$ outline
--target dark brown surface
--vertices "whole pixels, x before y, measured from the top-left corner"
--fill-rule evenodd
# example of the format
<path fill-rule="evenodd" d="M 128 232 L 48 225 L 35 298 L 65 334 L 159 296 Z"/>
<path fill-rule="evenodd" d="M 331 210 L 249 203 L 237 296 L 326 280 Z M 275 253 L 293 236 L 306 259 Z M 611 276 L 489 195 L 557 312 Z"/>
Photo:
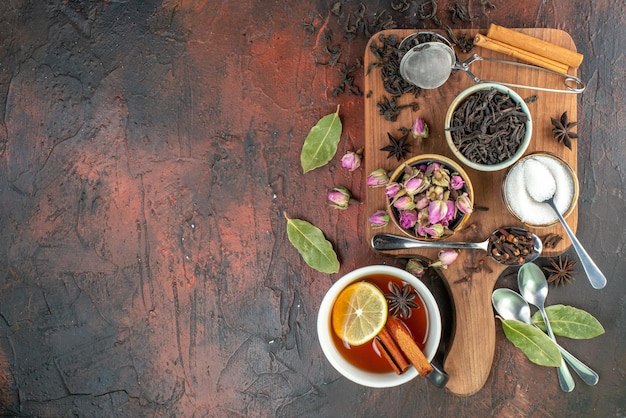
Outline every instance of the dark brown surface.
<path fill-rule="evenodd" d="M 338 161 L 343 152 L 363 146 L 363 97 L 331 94 L 340 79 L 340 66 L 324 66 L 327 29 L 343 50 L 339 60 L 351 65 L 363 54 L 368 35 L 345 42 L 331 2 L 251 1 L 58 1 L 34 2 L 16 0 L 0 2 L 0 268 L 0 411 L 6 415 L 41 416 L 445 416 L 625 416 L 624 286 L 626 225 L 624 120 L 623 7 L 607 1 L 497 2 L 494 11 L 470 1 L 471 23 L 452 23 L 448 10 L 454 3 L 439 1 L 438 17 L 456 29 L 486 27 L 491 21 L 509 27 L 554 27 L 568 32 L 585 58 L 578 73 L 589 85 L 578 101 L 578 169 L 580 184 L 578 236 L 609 279 L 606 289 L 592 290 L 580 268 L 573 284 L 549 291 L 548 304 L 565 303 L 590 311 L 606 327 L 606 334 L 589 341 L 560 340 L 563 345 L 601 374 L 598 386 L 589 388 L 576 377 L 576 391 L 566 395 L 559 390 L 555 371 L 533 365 L 497 331 L 494 365 L 484 388 L 471 397 L 458 397 L 418 379 L 399 388 L 379 390 L 360 387 L 339 376 L 322 355 L 315 331 L 317 308 L 326 290 L 342 274 L 363 265 L 402 262 L 374 254 L 365 238 L 363 205 L 340 211 L 326 207 L 326 189 L 343 184 L 361 198 L 365 173 L 344 171 Z M 329 276 L 309 269 L 286 239 L 284 213 L 316 223 L 333 243 L 342 262 L 341 273 Z M 345 131 L 336 157 L 328 166 L 303 175 L 299 165 L 300 146 L 310 127 L 323 115 L 333 112 L 339 103 Z M 399 27 L 431 27 L 408 11 L 401 16 L 384 1 L 367 1 L 366 16 L 383 10 L 395 17 Z M 507 269 L 495 286 L 515 287 Z M 342 7 L 345 13 L 358 9 L 352 2 Z M 363 71 L 356 73 L 355 84 L 362 87 Z M 313 22 L 316 32 L 308 33 L 304 22 Z"/>

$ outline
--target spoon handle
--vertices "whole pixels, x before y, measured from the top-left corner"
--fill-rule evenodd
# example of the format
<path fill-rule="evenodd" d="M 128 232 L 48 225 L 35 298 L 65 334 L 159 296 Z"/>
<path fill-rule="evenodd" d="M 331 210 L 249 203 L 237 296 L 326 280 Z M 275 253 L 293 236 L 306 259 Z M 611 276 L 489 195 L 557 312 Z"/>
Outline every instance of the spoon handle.
<path fill-rule="evenodd" d="M 570 239 L 574 248 L 578 255 L 584 269 L 593 288 L 597 289 L 601 289 L 605 287 L 607 282 L 606 278 L 583 247 L 558 210 L 555 205 L 553 199 L 549 199 L 547 202 L 553 208 Z"/>
<path fill-rule="evenodd" d="M 577 375 L 588 385 L 592 386 L 597 384 L 599 380 L 599 377 L 597 373 L 579 360 L 561 346 L 557 344 L 557 346 L 561 353 L 563 358 L 572 368 Z"/>
<path fill-rule="evenodd" d="M 487 247 L 488 241 L 478 243 L 462 242 L 458 243 L 442 241 L 422 241 L 405 237 L 389 234 L 377 234 L 373 236 L 371 243 L 373 249 L 381 251 L 421 248 L 436 248 L 459 249 L 481 249 L 487 252 Z"/>
<path fill-rule="evenodd" d="M 559 382 L 561 389 L 565 392 L 570 392 L 575 388 L 575 383 L 573 378 L 565 362 L 564 358 L 562 358 L 561 364 L 557 369 L 557 373 Z M 539 310 L 546 326 L 547 331 L 548 335 L 557 345 L 555 337 L 553 333 L 549 322 L 543 306 L 539 306 Z"/>

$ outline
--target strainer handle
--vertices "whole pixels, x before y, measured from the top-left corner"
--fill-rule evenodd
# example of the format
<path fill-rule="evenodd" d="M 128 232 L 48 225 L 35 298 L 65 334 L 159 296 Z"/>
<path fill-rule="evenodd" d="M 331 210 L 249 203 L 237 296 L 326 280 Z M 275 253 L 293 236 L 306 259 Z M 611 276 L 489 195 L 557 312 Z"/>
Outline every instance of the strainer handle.
<path fill-rule="evenodd" d="M 586 88 L 585 83 L 578 78 L 569 74 L 565 74 L 554 71 L 533 65 L 509 61 L 481 57 L 475 54 L 467 60 L 456 64 L 455 67 L 462 70 L 476 83 L 494 83 L 514 87 L 531 89 L 541 91 L 564 93 L 571 93 L 578 94 L 583 92 Z M 566 89 L 556 89 L 544 87 L 531 86 L 504 82 L 481 79 L 469 71 L 469 67 L 473 62 L 481 60 L 495 62 L 508 65 L 512 65 L 547 72 L 564 78 L 563 82 Z"/>

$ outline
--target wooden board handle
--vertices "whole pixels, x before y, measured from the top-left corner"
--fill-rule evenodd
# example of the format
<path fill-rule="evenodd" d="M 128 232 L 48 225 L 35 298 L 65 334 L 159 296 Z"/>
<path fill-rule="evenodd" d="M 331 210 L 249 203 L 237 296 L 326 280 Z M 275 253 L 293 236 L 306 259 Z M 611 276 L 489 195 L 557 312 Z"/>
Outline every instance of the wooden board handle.
<path fill-rule="evenodd" d="M 492 366 L 495 349 L 495 325 L 494 314 L 491 302 L 491 294 L 496 281 L 505 266 L 497 265 L 489 259 L 490 267 L 494 271 L 488 275 L 472 278 L 468 278 L 460 265 L 452 271 L 446 271 L 445 275 L 453 302 L 454 316 L 454 326 L 450 346 L 447 352 L 444 364 L 444 369 L 450 378 L 446 387 L 450 391 L 460 396 L 469 396 L 477 392 L 483 387 L 489 376 Z"/>

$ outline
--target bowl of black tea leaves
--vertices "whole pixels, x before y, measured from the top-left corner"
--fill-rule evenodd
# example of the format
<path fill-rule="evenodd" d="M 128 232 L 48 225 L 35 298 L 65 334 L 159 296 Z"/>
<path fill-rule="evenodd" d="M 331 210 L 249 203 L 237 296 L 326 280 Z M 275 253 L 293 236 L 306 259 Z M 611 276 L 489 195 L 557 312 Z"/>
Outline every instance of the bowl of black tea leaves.
<path fill-rule="evenodd" d="M 522 157 L 530 142 L 532 131 L 532 122 L 530 113 L 524 101 L 517 93 L 505 86 L 493 83 L 476 84 L 466 89 L 457 96 L 451 104 L 448 110 L 444 121 L 445 127 L 444 134 L 451 150 L 461 163 L 471 168 L 481 171 L 497 171 L 509 167 Z"/>

